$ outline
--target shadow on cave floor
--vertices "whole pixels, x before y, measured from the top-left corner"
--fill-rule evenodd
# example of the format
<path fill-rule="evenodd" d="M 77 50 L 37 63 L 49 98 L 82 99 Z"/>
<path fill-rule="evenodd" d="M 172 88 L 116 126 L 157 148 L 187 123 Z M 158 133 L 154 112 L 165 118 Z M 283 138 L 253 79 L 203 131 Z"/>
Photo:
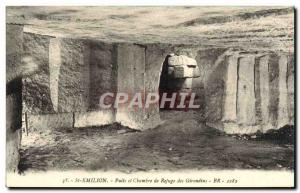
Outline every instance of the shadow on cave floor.
<path fill-rule="evenodd" d="M 21 155 L 20 169 L 24 172 L 35 171 L 83 169 L 86 170 L 114 170 L 126 172 L 157 170 L 201 169 L 249 169 L 284 170 L 288 169 L 293 170 L 294 162 L 294 146 L 290 139 L 290 134 L 294 132 L 293 128 L 286 128 L 266 134 L 258 135 L 254 138 L 250 136 L 245 138 L 245 136 L 227 135 L 215 129 L 208 127 L 192 118 L 189 113 L 171 113 L 167 111 L 162 113 L 162 117 L 166 119 L 164 124 L 154 129 L 147 130 L 142 132 L 135 131 L 117 124 L 99 127 L 83 128 L 79 129 L 63 128 L 46 131 L 36 132 L 23 137 Z M 287 138 L 289 140 L 282 140 L 278 144 L 278 139 Z"/>

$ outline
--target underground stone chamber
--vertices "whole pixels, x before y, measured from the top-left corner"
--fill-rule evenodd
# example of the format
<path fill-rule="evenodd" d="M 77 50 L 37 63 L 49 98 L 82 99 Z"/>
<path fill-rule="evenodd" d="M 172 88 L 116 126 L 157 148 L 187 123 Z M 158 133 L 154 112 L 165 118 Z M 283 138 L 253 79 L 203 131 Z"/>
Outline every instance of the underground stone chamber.
<path fill-rule="evenodd" d="M 213 156 L 229 147 L 234 161 L 243 148 L 244 142 L 227 136 L 221 137 L 215 128 L 229 134 L 237 134 L 251 138 L 273 130 L 288 132 L 294 126 L 294 70 L 293 9 L 281 12 L 277 15 L 276 10 L 271 10 L 271 15 L 258 15 L 258 18 L 239 18 L 235 13 L 229 14 L 234 20 L 235 27 L 230 21 L 218 21 L 206 14 L 204 18 L 188 18 L 186 14 L 201 14 L 201 10 L 187 9 L 183 12 L 176 8 L 175 12 L 166 13 L 172 17 L 164 17 L 165 11 L 161 17 L 167 19 L 162 25 L 155 25 L 151 19 L 140 17 L 151 13 L 133 11 L 139 16 L 129 17 L 111 17 L 112 11 L 106 12 L 106 20 L 97 14 L 90 15 L 85 11 L 82 17 L 72 17 L 81 11 L 70 12 L 66 10 L 56 11 L 43 8 L 37 12 L 32 10 L 19 14 L 12 8 L 8 8 L 6 34 L 7 48 L 6 63 L 7 75 L 17 69 L 25 53 L 30 56 L 39 67 L 37 73 L 18 81 L 18 88 L 10 92 L 11 85 L 7 85 L 7 157 L 13 158 L 7 164 L 12 171 L 17 171 L 20 143 L 27 152 L 27 157 L 21 154 L 21 158 L 30 158 L 28 163 L 50 161 L 48 165 L 64 165 L 65 160 L 73 157 L 86 157 L 87 165 L 94 156 L 101 164 L 112 159 L 103 156 L 110 155 L 114 156 L 117 165 L 127 157 L 137 158 L 134 167 L 144 159 L 148 163 L 152 162 L 152 152 L 142 155 L 143 149 L 157 150 L 173 157 L 181 148 L 186 156 L 173 162 L 174 167 L 178 167 L 178 160 L 182 160 L 189 165 L 189 159 L 193 160 L 196 168 L 201 168 L 201 155 L 198 160 L 193 158 L 205 149 Z M 159 104 L 149 109 L 141 108 L 137 109 L 117 108 L 104 109 L 99 106 L 99 98 L 106 92 L 117 93 L 124 92 L 130 94 L 139 93 L 196 93 L 195 104 L 200 105 L 198 109 L 160 108 Z M 292 150 L 288 145 L 283 155 L 273 146 L 257 143 L 260 152 L 241 155 L 246 160 L 257 154 L 265 155 L 270 153 L 265 147 L 272 151 L 276 159 L 272 164 L 281 163 L 286 151 L 292 158 Z M 228 169 L 228 156 L 220 156 L 220 164 Z M 102 137 L 111 128 L 114 136 Z M 51 156 L 60 158 L 62 154 L 62 161 L 56 162 Z M 118 145 L 114 142 L 122 139 L 128 139 Z M 79 159 L 69 163 L 80 165 Z M 49 153 L 50 149 L 57 151 L 57 155 Z M 194 154 L 187 153 L 191 148 L 195 150 Z M 279 22 L 273 25 L 274 16 Z M 18 122 L 11 121 L 19 116 Z M 214 21 L 205 24 L 206 19 Z M 20 132 L 21 125 L 26 132 Z M 76 150 L 83 150 L 78 156 Z M 42 11 L 43 18 L 37 13 Z M 168 164 L 169 159 L 162 158 Z M 179 17 L 174 21 L 174 14 Z M 90 131 L 97 135 L 90 136 Z M 143 132 L 132 132 L 139 129 Z M 94 154 L 95 150 L 102 155 Z M 176 98 L 176 106 L 180 101 Z M 269 166 L 269 158 L 265 164 Z M 224 140 L 231 143 L 223 144 Z M 288 165 L 292 166 L 292 159 Z M 286 139 L 291 140 L 292 136 Z"/>
<path fill-rule="evenodd" d="M 155 43 L 136 44 L 132 43 L 102 42 L 92 39 L 84 39 L 57 37 L 24 31 L 21 25 L 13 26 L 9 38 L 19 37 L 18 42 L 22 42 L 22 46 L 17 49 L 11 48 L 10 51 L 17 50 L 15 54 L 21 56 L 23 52 L 29 53 L 40 67 L 39 71 L 32 76 L 22 80 L 23 123 L 27 123 L 28 129 L 37 130 L 65 127 L 85 127 L 106 125 L 116 122 L 134 129 L 142 130 L 155 127 L 161 123 L 160 108 L 156 106 L 150 110 L 141 109 L 137 111 L 128 109 L 118 109 L 104 110 L 99 108 L 99 97 L 106 92 L 124 92 L 128 93 L 143 92 L 159 92 L 167 87 L 177 90 L 191 90 L 197 94 L 196 104 L 200 104 L 199 111 L 195 112 L 198 120 L 212 127 L 231 133 L 253 133 L 259 130 L 265 132 L 271 129 L 277 129 L 285 125 L 294 125 L 294 53 L 279 51 L 264 51 L 248 52 L 244 50 L 224 47 L 194 45 Z M 185 60 L 181 58 L 190 58 L 196 61 L 196 65 L 176 64 L 173 60 Z M 164 76 L 173 80 L 165 86 Z M 8 65 L 14 65 L 8 60 Z M 199 74 L 194 74 L 198 69 Z"/>

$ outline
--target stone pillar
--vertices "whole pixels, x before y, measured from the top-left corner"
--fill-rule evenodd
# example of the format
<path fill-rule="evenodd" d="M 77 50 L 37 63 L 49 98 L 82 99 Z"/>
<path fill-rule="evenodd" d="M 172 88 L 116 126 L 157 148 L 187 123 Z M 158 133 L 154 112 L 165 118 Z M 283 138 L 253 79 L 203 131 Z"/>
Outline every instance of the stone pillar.
<path fill-rule="evenodd" d="M 18 166 L 20 159 L 19 150 L 21 137 L 22 115 L 22 82 L 21 77 L 22 73 L 20 70 L 22 54 L 23 54 L 23 26 L 19 25 L 13 25 L 7 24 L 6 27 L 6 171 L 9 173 L 14 173 L 18 172 Z"/>
<path fill-rule="evenodd" d="M 19 151 L 21 142 L 21 137 L 22 115 L 22 83 L 21 79 L 16 79 L 14 80 L 9 82 L 6 86 L 6 93 L 7 91 L 6 98 L 6 168 L 7 172 L 11 172 L 15 173 L 18 172 L 18 166 L 20 159 Z"/>
<path fill-rule="evenodd" d="M 261 126 L 263 130 L 264 131 L 265 131 L 271 127 L 269 120 L 269 100 L 270 96 L 269 83 L 269 57 L 268 55 L 260 58 L 259 64 L 259 68 L 260 86 L 260 95 L 261 101 L 260 105 L 261 111 Z"/>
<path fill-rule="evenodd" d="M 262 56 L 260 55 L 256 55 L 255 59 L 254 70 L 254 77 L 255 75 L 254 81 L 255 99 L 255 113 L 256 125 L 258 125 L 258 130 L 261 130 L 261 128 L 260 126 L 262 121 L 261 108 L 261 99 L 260 82 L 260 61 Z"/>
<path fill-rule="evenodd" d="M 279 56 L 276 54 L 271 54 L 269 58 L 269 90 L 270 94 L 269 104 L 269 115 L 271 127 L 274 129 L 276 129 L 278 124 L 278 117 L 279 97 Z"/>
<path fill-rule="evenodd" d="M 54 111 L 56 111 L 57 113 L 58 107 L 58 87 L 59 77 L 61 62 L 61 48 L 60 39 L 58 38 L 52 38 L 54 39 L 50 39 L 49 50 L 49 59 L 50 83 L 50 95 Z"/>
<path fill-rule="evenodd" d="M 278 123 L 277 127 L 280 128 L 288 124 L 289 124 L 288 107 L 288 99 L 287 80 L 287 71 L 288 59 L 286 55 L 281 55 L 279 59 L 279 87 L 278 85 L 279 93 L 279 97 L 278 116 Z"/>
<path fill-rule="evenodd" d="M 43 35 L 28 33 L 24 32 L 24 42 L 23 46 L 24 52 L 28 55 L 33 58 L 34 61 L 37 65 L 39 70 L 30 76 L 23 79 L 23 91 L 24 111 L 36 114 L 41 114 L 52 113 L 54 112 L 52 103 L 51 99 L 50 88 L 50 80 L 49 57 L 49 46 L 51 37 Z"/>
<path fill-rule="evenodd" d="M 142 99 L 144 102 L 145 85 L 144 81 L 145 71 L 145 48 L 138 45 L 130 44 L 119 44 L 118 47 L 118 93 L 128 93 L 130 100 L 137 93 L 142 93 Z M 145 124 L 145 109 L 140 107 L 132 108 L 128 108 L 129 102 L 125 103 L 127 104 L 120 105 L 117 109 L 116 117 L 116 121 L 120 123 L 125 126 L 140 130 L 146 129 Z"/>
<path fill-rule="evenodd" d="M 89 47 L 84 40 L 72 39 L 61 39 L 60 46 L 61 63 L 58 78 L 58 103 L 57 108 L 58 112 L 84 112 L 88 110 L 89 106 L 89 94 L 90 76 L 89 65 L 90 51 Z"/>
<path fill-rule="evenodd" d="M 238 76 L 237 105 L 238 123 L 245 126 L 245 130 L 251 129 L 252 128 L 248 126 L 252 126 L 255 125 L 256 120 L 255 119 L 255 102 L 254 81 L 254 72 L 255 56 L 251 55 L 242 56 L 239 60 L 238 72 Z M 249 132 L 247 131 L 242 131 L 247 133 Z"/>
<path fill-rule="evenodd" d="M 227 76 L 225 86 L 225 99 L 223 119 L 224 122 L 235 122 L 237 118 L 236 110 L 237 104 L 237 79 L 238 75 L 237 71 L 238 57 L 234 55 L 230 56 L 228 56 L 228 61 Z"/>
<path fill-rule="evenodd" d="M 90 75 L 89 96 L 90 100 L 89 105 L 89 110 L 97 110 L 95 111 L 101 110 L 99 107 L 99 102 L 100 98 L 104 93 L 111 92 L 115 93 L 117 90 L 117 46 L 111 43 L 106 43 L 95 41 L 90 41 L 89 44 L 90 49 L 89 66 Z"/>
<path fill-rule="evenodd" d="M 216 129 L 224 130 L 224 125 L 222 121 L 224 113 L 225 88 L 226 76 L 227 69 L 228 59 L 225 55 L 221 55 L 216 62 L 215 66 L 211 73 L 209 74 L 204 82 L 206 106 L 205 109 L 205 116 L 206 124 L 211 127 L 218 128 Z"/>
<path fill-rule="evenodd" d="M 232 55 L 226 56 L 226 62 L 227 70 L 223 73 L 225 73 L 225 77 L 224 100 L 224 106 L 222 118 L 223 128 L 226 133 L 235 133 L 239 132 L 239 129 L 237 123 L 237 96 L 238 74 L 238 59 L 239 59 L 238 55 L 233 53 Z"/>
<path fill-rule="evenodd" d="M 86 83 L 89 90 L 88 95 L 88 111 L 76 112 L 74 118 L 74 127 L 79 127 L 98 126 L 110 124 L 115 121 L 115 110 L 113 107 L 106 109 L 101 108 L 100 103 L 100 97 L 107 92 L 112 93 L 116 93 L 117 85 L 117 46 L 111 43 L 106 43 L 92 40 L 86 41 L 90 54 L 85 57 L 89 57 L 86 64 L 85 64 L 88 68 L 89 74 L 90 75 L 86 77 L 90 79 Z"/>
<path fill-rule="evenodd" d="M 295 83 L 294 80 L 294 61 L 294 57 L 293 55 L 289 55 L 288 58 L 288 62 L 287 77 L 287 81 L 288 103 L 288 107 L 289 123 L 290 125 L 294 125 L 294 114 L 295 116 L 294 107 L 294 97 L 295 93 L 294 88 Z"/>
<path fill-rule="evenodd" d="M 145 89 L 146 93 L 155 93 L 159 94 L 160 77 L 161 75 L 163 64 L 167 55 L 171 53 L 172 53 L 171 48 L 167 46 L 158 44 L 150 44 L 152 45 L 147 45 L 146 53 L 145 80 Z M 158 104 L 151 105 L 149 108 L 145 109 L 146 117 L 149 121 L 150 126 L 153 128 L 161 123 L 160 115 L 159 102 L 156 103 Z"/>
<path fill-rule="evenodd" d="M 218 124 L 211 124 L 212 121 L 207 122 L 210 126 L 221 129 L 228 133 L 250 134 L 259 131 L 265 132 L 271 129 L 278 129 L 288 124 L 293 125 L 294 109 L 294 70 L 293 57 L 286 54 L 264 53 L 259 54 L 255 53 L 243 53 L 234 57 L 232 53 L 228 53 L 225 62 L 220 64 L 226 67 L 219 70 L 212 74 L 208 80 L 205 91 L 207 96 L 206 105 L 210 107 L 205 111 L 208 115 L 207 120 L 214 118 L 214 123 L 218 123 L 220 112 L 222 112 L 222 125 Z M 222 74 L 217 74 L 217 72 L 221 72 L 226 75 L 222 79 Z M 225 89 L 222 86 L 222 80 L 224 80 Z M 239 58 L 236 66 L 237 57 Z M 216 92 L 211 93 L 212 90 Z"/>

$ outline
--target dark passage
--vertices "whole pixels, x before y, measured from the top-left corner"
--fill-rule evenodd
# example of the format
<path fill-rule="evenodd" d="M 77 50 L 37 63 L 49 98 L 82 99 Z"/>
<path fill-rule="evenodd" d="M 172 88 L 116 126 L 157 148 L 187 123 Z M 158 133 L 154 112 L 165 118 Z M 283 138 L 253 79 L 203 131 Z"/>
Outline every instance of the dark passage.
<path fill-rule="evenodd" d="M 188 89 L 183 88 L 185 78 L 174 78 L 174 67 L 172 66 L 170 67 L 168 63 L 168 59 L 172 56 L 171 55 L 167 55 L 163 63 L 162 69 L 160 77 L 159 91 L 160 97 L 159 104 L 161 104 L 162 95 L 166 92 L 167 98 L 172 98 L 172 95 L 176 93 L 176 96 L 174 106 L 171 106 L 171 102 L 167 101 L 164 106 L 159 109 L 162 110 L 187 110 L 187 108 L 181 109 L 183 108 L 177 108 L 180 103 L 181 98 L 179 93 L 184 92 L 188 92 L 189 94 L 186 98 L 185 102 L 187 107 L 190 97 L 191 89 L 186 90 Z"/>

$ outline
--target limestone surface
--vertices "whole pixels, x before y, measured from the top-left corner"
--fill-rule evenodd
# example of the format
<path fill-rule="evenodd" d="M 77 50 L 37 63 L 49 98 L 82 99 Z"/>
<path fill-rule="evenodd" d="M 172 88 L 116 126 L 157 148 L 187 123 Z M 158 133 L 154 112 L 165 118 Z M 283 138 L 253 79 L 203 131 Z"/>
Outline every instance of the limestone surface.
<path fill-rule="evenodd" d="M 230 133 L 250 133 L 260 130 L 264 132 L 270 129 L 277 129 L 287 124 L 294 124 L 294 48 L 293 8 L 285 7 L 241 7 L 225 8 L 229 12 L 224 13 L 224 8 L 220 7 L 211 8 L 212 13 L 207 13 L 207 7 L 191 7 L 151 8 L 153 12 L 145 12 L 150 8 L 136 7 L 130 10 L 125 7 L 117 10 L 111 7 L 95 7 L 73 8 L 59 7 L 35 7 L 30 10 L 26 7 L 8 7 L 7 17 L 8 29 L 14 33 L 23 33 L 17 37 L 9 34 L 8 41 L 18 53 L 8 50 L 7 65 L 12 65 L 22 57 L 19 53 L 23 52 L 32 57 L 39 67 L 38 73 L 23 79 L 23 111 L 33 115 L 41 115 L 67 113 L 74 114 L 79 127 L 92 126 L 91 118 L 95 119 L 95 124 L 101 124 L 100 115 L 105 112 L 99 106 L 100 96 L 107 92 L 124 92 L 132 95 L 137 92 L 143 93 L 143 100 L 147 93 L 157 93 L 164 89 L 179 91 L 191 91 L 196 93 L 195 101 L 201 106 L 196 113 L 201 121 Z M 156 104 L 148 109 L 127 109 L 121 106 L 111 111 L 112 120 L 136 129 L 153 128 L 160 120 L 160 107 Z M 154 17 L 166 19 L 153 22 Z M 171 76 L 170 80 L 165 82 L 165 76 Z M 114 10 L 118 15 L 111 15 Z M 177 20 L 172 19 L 175 13 Z"/>

